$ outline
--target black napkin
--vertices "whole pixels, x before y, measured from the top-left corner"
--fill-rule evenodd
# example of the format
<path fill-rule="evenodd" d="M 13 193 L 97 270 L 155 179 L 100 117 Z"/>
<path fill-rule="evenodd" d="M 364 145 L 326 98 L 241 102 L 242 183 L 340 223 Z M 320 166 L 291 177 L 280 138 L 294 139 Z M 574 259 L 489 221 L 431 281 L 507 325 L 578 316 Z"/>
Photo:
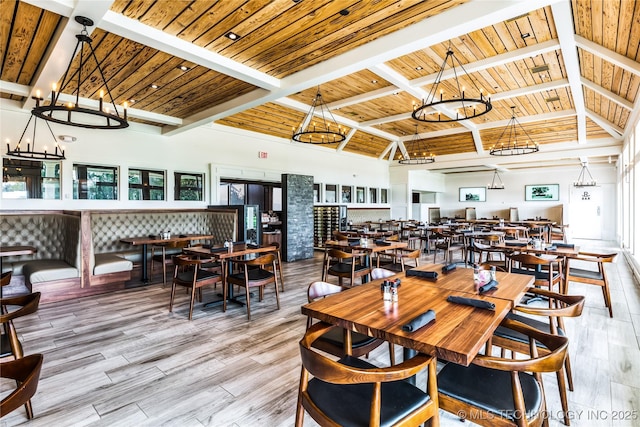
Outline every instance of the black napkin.
<path fill-rule="evenodd" d="M 149 234 L 148 237 L 152 239 L 157 238 L 160 236 L 158 235 Z"/>
<path fill-rule="evenodd" d="M 348 242 L 349 246 L 356 246 L 360 244 L 360 241 L 358 240 L 356 241 L 350 241 Z"/>
<path fill-rule="evenodd" d="M 445 264 L 442 268 L 442 272 L 444 273 L 447 273 L 456 269 L 456 264 L 451 263 L 446 265 Z"/>
<path fill-rule="evenodd" d="M 406 276 L 413 276 L 421 278 L 430 279 L 437 279 L 438 275 L 438 273 L 437 272 L 429 271 L 424 271 L 412 269 L 408 269 L 410 270 L 406 270 Z"/>
<path fill-rule="evenodd" d="M 465 305 L 473 306 L 473 307 L 491 310 L 495 310 L 495 304 L 488 301 L 481 300 L 450 295 L 447 299 L 447 301 L 454 303 Z"/>
<path fill-rule="evenodd" d="M 256 249 L 260 248 L 260 246 L 255 244 L 246 244 L 247 248 L 252 249 Z"/>
<path fill-rule="evenodd" d="M 224 247 L 220 247 L 222 248 L 210 248 L 210 253 L 227 252 L 228 252 L 229 249 Z"/>
<path fill-rule="evenodd" d="M 209 244 L 204 244 L 201 246 L 205 249 L 210 249 L 213 247 Z"/>
<path fill-rule="evenodd" d="M 435 319 L 436 315 L 433 310 L 429 309 L 429 310 L 413 319 L 408 323 L 402 326 L 402 330 L 408 332 L 413 332 L 426 325 Z"/>
<path fill-rule="evenodd" d="M 479 293 L 482 293 L 487 292 L 495 288 L 497 288 L 498 282 L 494 280 L 491 280 L 491 281 L 487 283 L 479 288 Z"/>
<path fill-rule="evenodd" d="M 180 234 L 179 237 L 180 238 L 185 238 L 188 236 L 184 234 Z"/>
<path fill-rule="evenodd" d="M 385 240 L 378 239 L 374 241 L 375 244 L 379 246 L 390 246 L 391 244 L 390 242 L 386 242 Z"/>
<path fill-rule="evenodd" d="M 575 248 L 575 246 L 574 244 L 558 243 L 554 243 L 553 245 L 559 248 L 571 248 L 571 249 Z"/>
<path fill-rule="evenodd" d="M 527 243 L 526 242 L 512 241 L 505 241 L 505 245 L 507 246 L 522 247 L 526 247 L 527 245 Z"/>
<path fill-rule="evenodd" d="M 548 251 L 553 251 L 557 250 L 557 246 L 555 244 L 545 248 Z"/>

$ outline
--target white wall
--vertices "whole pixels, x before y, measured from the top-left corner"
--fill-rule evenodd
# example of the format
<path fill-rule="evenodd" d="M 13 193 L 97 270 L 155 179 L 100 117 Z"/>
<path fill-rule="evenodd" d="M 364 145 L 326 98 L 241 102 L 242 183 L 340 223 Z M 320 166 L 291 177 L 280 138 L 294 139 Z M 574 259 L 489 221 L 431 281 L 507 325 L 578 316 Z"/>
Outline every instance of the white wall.
<path fill-rule="evenodd" d="M 91 130 L 52 123 L 51 127 L 55 135 L 71 135 L 77 137 L 77 141 L 66 145 L 66 160 L 62 162 L 61 200 L 22 200 L 0 199 L 0 209 L 143 209 L 204 207 L 217 199 L 217 187 L 220 177 L 229 178 L 259 179 L 269 181 L 280 181 L 280 174 L 288 173 L 314 176 L 314 181 L 358 186 L 388 188 L 389 182 L 388 162 L 344 152 L 339 153 L 319 147 L 215 125 L 202 127 L 172 136 L 162 136 L 157 128 L 134 123 L 126 130 Z M 73 200 L 73 163 L 120 166 L 120 201 Z M 130 167 L 167 170 L 167 201 L 127 201 L 127 169 Z M 173 201 L 173 171 L 205 173 L 208 186 L 204 202 Z M 6 140 L 10 139 L 12 148 L 19 138 L 29 118 L 30 112 L 18 109 L 15 102 L 2 99 L 0 103 L 0 119 L 3 156 L 6 151 Z M 37 134 L 36 139 L 37 147 L 44 145 L 52 146 L 51 136 Z M 258 157 L 260 151 L 269 153 L 265 160 Z M 43 120 L 38 120 L 38 127 L 47 130 Z"/>

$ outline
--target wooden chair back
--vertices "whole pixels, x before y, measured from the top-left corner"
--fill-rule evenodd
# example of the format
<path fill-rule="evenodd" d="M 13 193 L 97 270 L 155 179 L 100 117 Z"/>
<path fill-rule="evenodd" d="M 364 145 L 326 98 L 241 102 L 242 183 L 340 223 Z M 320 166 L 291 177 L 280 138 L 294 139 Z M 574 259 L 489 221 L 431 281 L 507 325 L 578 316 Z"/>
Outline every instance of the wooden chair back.
<path fill-rule="evenodd" d="M 0 363 L 0 377 L 16 381 L 17 385 L 15 389 L 0 401 L 0 414 L 3 416 L 24 405 L 28 404 L 37 391 L 43 360 L 43 354 L 33 354 L 22 358 L 6 362 Z M 27 409 L 27 415 L 28 419 L 33 419 L 33 412 Z"/>

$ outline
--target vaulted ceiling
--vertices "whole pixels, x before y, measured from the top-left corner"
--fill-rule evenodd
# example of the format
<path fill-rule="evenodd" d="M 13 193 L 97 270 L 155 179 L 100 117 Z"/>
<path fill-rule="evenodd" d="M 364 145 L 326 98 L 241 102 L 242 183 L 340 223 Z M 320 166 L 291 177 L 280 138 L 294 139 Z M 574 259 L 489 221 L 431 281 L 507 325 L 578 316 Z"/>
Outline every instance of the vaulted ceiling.
<path fill-rule="evenodd" d="M 194 0 L 49 0 L 1 1 L 0 96 L 29 109 L 37 89 L 47 94 L 52 82 L 60 81 L 72 55 L 80 25 L 72 18 L 86 15 L 97 24 L 87 29 L 93 39 L 93 46 L 116 104 L 131 103 L 128 113 L 131 122 L 160 127 L 164 135 L 174 135 L 194 127 L 213 123 L 288 139 L 307 113 L 319 87 L 336 120 L 346 129 L 347 139 L 343 143 L 323 145 L 326 149 L 356 153 L 393 162 L 414 148 L 416 132 L 438 159 L 426 168 L 452 172 L 461 168 L 504 168 L 603 162 L 620 153 L 621 143 L 640 114 L 640 2 L 625 0 L 525 0 L 413 0 Z M 427 124 L 413 119 L 410 112 L 426 97 L 449 47 L 469 73 L 465 84 L 480 86 L 491 98 L 493 109 L 487 114 L 471 120 Z M 512 116 L 512 110 L 531 138 L 541 146 L 539 154 L 494 158 L 488 152 Z M 94 69 L 80 90 L 81 104 L 97 105 L 101 85 Z M 443 85 L 453 83 L 450 69 Z M 234 41 L 227 36 L 231 31 L 240 37 Z"/>

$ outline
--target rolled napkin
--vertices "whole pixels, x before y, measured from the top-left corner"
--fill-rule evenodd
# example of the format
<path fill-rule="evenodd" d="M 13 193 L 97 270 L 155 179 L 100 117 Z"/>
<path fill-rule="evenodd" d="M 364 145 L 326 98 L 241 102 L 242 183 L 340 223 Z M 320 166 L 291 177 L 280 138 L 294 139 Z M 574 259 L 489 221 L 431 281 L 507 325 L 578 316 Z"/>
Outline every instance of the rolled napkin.
<path fill-rule="evenodd" d="M 408 332 L 413 332 L 426 325 L 435 319 L 436 315 L 433 310 L 429 309 L 429 310 L 413 319 L 408 323 L 402 326 L 402 330 Z"/>
<path fill-rule="evenodd" d="M 248 244 L 246 245 L 248 249 L 256 249 L 260 248 L 260 246 L 255 244 Z"/>
<path fill-rule="evenodd" d="M 218 248 L 208 248 L 210 249 L 210 253 L 227 252 L 228 252 L 228 248 L 222 247 Z"/>
<path fill-rule="evenodd" d="M 188 236 L 184 234 L 181 234 L 180 233 L 179 238 L 184 238 L 188 237 Z"/>
<path fill-rule="evenodd" d="M 550 246 L 549 246 L 545 248 L 545 249 L 549 251 L 553 251 L 557 250 L 557 246 L 555 244 Z"/>
<path fill-rule="evenodd" d="M 374 241 L 375 244 L 379 246 L 389 246 L 392 244 L 389 242 L 385 242 L 387 241 L 380 239 L 378 239 Z"/>
<path fill-rule="evenodd" d="M 456 264 L 451 263 L 451 264 L 444 265 L 442 268 L 442 272 L 445 273 L 450 272 L 456 269 Z"/>
<path fill-rule="evenodd" d="M 507 246 L 522 247 L 526 247 L 527 245 L 527 243 L 526 242 L 512 241 L 505 241 L 505 245 Z"/>
<path fill-rule="evenodd" d="M 489 291 L 495 288 L 497 288 L 498 282 L 494 280 L 492 280 L 484 285 L 482 285 L 479 289 L 479 293 L 484 293 Z"/>
<path fill-rule="evenodd" d="M 553 245 L 559 248 L 571 248 L 571 249 L 575 248 L 575 246 L 574 244 L 558 243 L 554 243 Z"/>
<path fill-rule="evenodd" d="M 432 279 L 437 279 L 438 275 L 438 273 L 437 272 L 429 271 L 424 271 L 412 269 L 410 269 L 405 272 L 406 276 L 413 276 L 421 278 Z"/>
<path fill-rule="evenodd" d="M 157 238 L 160 236 L 158 235 L 149 234 L 148 237 L 152 239 Z"/>
<path fill-rule="evenodd" d="M 487 301 L 481 300 L 450 295 L 447 299 L 447 301 L 454 303 L 471 306 L 478 308 L 486 309 L 491 310 L 495 310 L 495 304 L 491 302 Z"/>

